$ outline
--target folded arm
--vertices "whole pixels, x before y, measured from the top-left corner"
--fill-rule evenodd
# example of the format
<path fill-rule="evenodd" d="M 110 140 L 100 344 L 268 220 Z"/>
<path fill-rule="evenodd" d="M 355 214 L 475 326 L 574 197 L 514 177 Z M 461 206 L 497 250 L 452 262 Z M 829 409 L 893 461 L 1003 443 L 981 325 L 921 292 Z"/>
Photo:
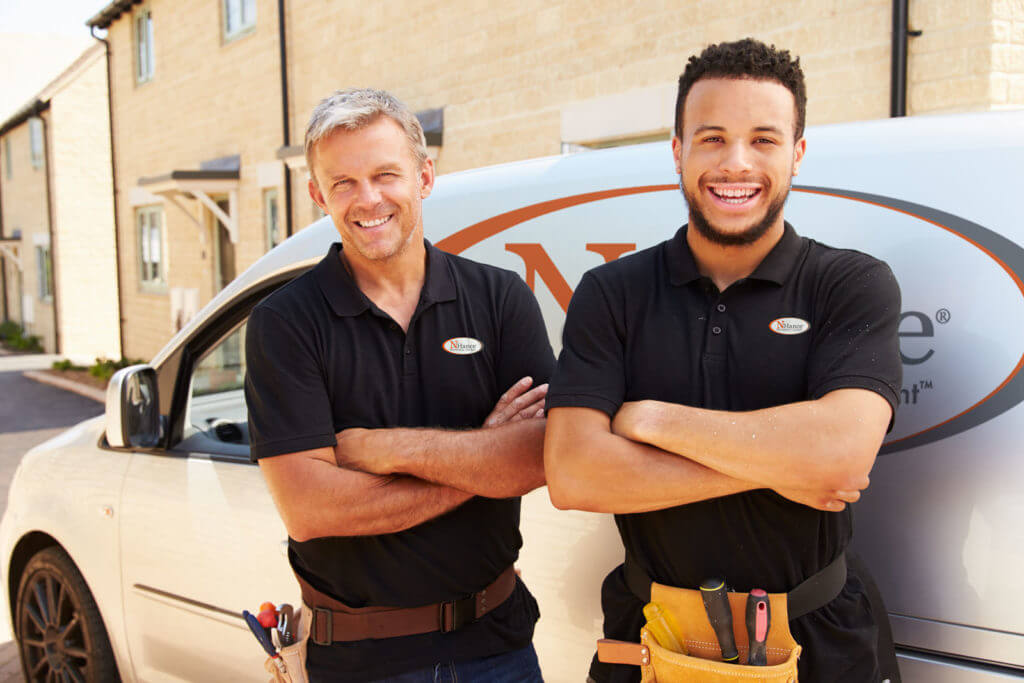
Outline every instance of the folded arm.
<path fill-rule="evenodd" d="M 520 496 L 544 484 L 543 453 L 544 427 L 544 402 L 549 385 L 543 384 L 531 389 L 532 379 L 524 376 L 504 393 L 480 429 L 462 431 L 424 428 L 348 429 L 337 434 L 336 461 L 338 466 L 376 475 L 405 475 L 491 498 L 503 498 Z"/>
<path fill-rule="evenodd" d="M 454 487 L 477 495 L 494 498 L 504 498 L 522 495 L 544 484 L 543 447 L 545 420 L 536 418 L 511 422 L 494 427 L 463 431 L 403 428 L 366 430 L 350 429 L 337 434 L 338 444 L 335 450 L 339 466 L 379 475 L 408 475 L 437 484 Z"/>
<path fill-rule="evenodd" d="M 354 536 L 393 533 L 415 526 L 450 511 L 472 497 L 471 493 L 410 477 L 396 476 L 380 476 L 338 467 L 334 460 L 334 451 L 327 448 L 263 458 L 258 462 L 290 537 L 298 541 L 327 536 Z"/>
<path fill-rule="evenodd" d="M 861 389 L 839 389 L 819 399 L 794 403 L 748 412 L 715 411 L 656 401 L 638 401 L 624 404 L 613 422 L 613 430 L 624 437 L 675 453 L 727 475 L 780 491 L 801 490 L 821 493 L 859 491 L 868 485 L 868 476 L 892 415 L 890 404 L 875 392 Z"/>
<path fill-rule="evenodd" d="M 604 412 L 590 408 L 566 407 L 552 409 L 549 415 L 544 453 L 546 475 L 552 503 L 559 508 L 615 513 L 645 512 L 732 494 L 755 488 L 754 484 L 718 472 L 688 459 L 651 446 L 635 442 L 611 432 L 611 420 Z"/>

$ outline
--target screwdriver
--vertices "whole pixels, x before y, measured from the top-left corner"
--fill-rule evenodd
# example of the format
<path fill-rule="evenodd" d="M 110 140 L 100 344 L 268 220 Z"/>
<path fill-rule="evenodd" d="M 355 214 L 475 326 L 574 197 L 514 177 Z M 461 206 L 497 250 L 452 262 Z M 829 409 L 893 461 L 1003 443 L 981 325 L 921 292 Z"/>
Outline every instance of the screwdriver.
<path fill-rule="evenodd" d="M 272 642 L 267 632 L 256 617 L 246 610 L 243 610 L 242 615 L 246 623 L 262 647 L 269 656 L 276 659 L 279 655 Z"/>
<path fill-rule="evenodd" d="M 677 653 L 688 654 L 687 648 L 677 637 L 678 629 L 673 628 L 673 620 L 670 613 L 661 609 L 657 603 L 651 602 L 644 606 L 643 613 L 647 621 L 647 627 L 660 646 Z"/>
<path fill-rule="evenodd" d="M 716 634 L 720 647 L 723 661 L 729 663 L 737 663 L 739 656 L 736 646 L 733 631 L 732 615 L 724 579 L 712 578 L 704 581 L 700 587 L 701 595 L 709 621 Z"/>
<path fill-rule="evenodd" d="M 754 589 L 749 594 L 746 606 L 745 622 L 748 635 L 749 650 L 748 665 L 755 666 L 767 666 L 766 645 L 767 636 L 770 626 L 770 603 L 767 593 L 761 589 Z"/>

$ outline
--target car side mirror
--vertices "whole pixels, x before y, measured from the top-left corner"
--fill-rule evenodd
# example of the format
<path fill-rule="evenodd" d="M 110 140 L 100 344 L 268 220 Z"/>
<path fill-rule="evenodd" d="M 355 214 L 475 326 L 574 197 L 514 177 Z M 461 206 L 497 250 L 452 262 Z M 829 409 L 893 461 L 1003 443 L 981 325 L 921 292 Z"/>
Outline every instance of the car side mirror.
<path fill-rule="evenodd" d="M 160 443 L 162 435 L 156 372 L 150 365 L 133 365 L 117 371 L 110 379 L 106 395 L 106 438 L 111 447 L 154 447 Z"/>

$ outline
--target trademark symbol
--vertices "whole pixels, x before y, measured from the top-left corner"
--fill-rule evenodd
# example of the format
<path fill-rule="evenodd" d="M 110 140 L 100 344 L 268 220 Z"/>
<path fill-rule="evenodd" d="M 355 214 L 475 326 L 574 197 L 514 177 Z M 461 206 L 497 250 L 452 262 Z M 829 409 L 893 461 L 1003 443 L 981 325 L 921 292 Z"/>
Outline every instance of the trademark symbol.
<path fill-rule="evenodd" d="M 945 308 L 937 310 L 935 318 L 940 324 L 945 324 L 949 322 L 951 318 L 951 314 L 949 310 Z"/>

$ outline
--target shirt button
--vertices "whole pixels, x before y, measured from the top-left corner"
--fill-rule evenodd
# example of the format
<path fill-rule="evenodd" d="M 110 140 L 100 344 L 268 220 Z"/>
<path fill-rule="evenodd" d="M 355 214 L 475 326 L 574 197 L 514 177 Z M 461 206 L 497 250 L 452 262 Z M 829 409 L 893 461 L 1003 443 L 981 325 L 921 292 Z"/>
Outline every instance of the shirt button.
<path fill-rule="evenodd" d="M 406 355 L 410 355 L 411 353 L 411 349 L 408 348 L 404 350 Z"/>
<path fill-rule="evenodd" d="M 389 324 L 390 329 L 392 330 L 396 330 L 399 328 L 398 327 L 396 323 L 393 322 Z"/>
<path fill-rule="evenodd" d="M 718 326 L 714 326 L 712 329 L 712 333 L 716 335 L 721 334 L 722 330 L 722 328 Z"/>
<path fill-rule="evenodd" d="M 726 310 L 726 305 L 719 303 L 716 307 L 717 311 L 723 314 Z"/>

